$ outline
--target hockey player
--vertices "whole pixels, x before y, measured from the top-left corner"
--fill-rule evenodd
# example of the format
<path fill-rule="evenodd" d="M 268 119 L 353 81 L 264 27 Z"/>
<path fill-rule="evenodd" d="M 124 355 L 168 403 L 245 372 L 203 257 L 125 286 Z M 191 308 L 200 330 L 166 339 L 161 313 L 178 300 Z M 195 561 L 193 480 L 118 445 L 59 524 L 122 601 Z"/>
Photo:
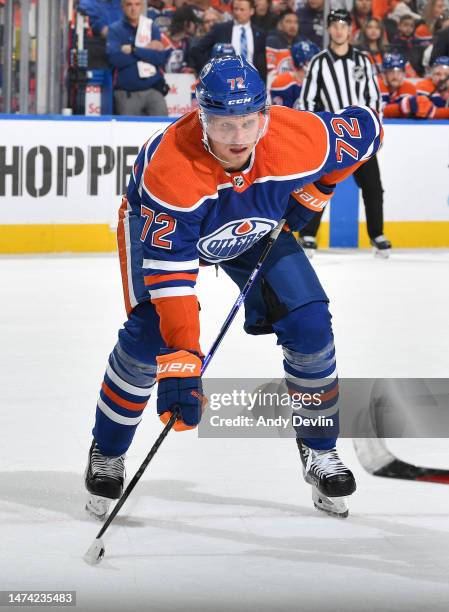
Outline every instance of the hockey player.
<path fill-rule="evenodd" d="M 391 53 L 385 55 L 382 62 L 382 75 L 378 77 L 379 87 L 381 93 L 383 105 L 383 113 L 386 118 L 433 118 L 436 109 L 430 99 L 426 96 L 418 95 L 414 84 L 405 79 L 407 59 L 398 53 Z"/>
<path fill-rule="evenodd" d="M 200 263 L 218 264 L 241 288 L 255 266 L 268 235 L 282 217 L 287 219 L 289 229 L 280 234 L 245 302 L 245 330 L 251 334 L 274 333 L 283 349 L 285 374 L 290 394 L 313 393 L 317 399 L 312 407 L 295 406 L 298 416 L 326 415 L 330 420 L 324 428 L 319 420 L 305 420 L 295 426 L 305 480 L 312 485 L 314 503 L 322 510 L 345 517 L 348 513 L 342 498 L 353 493 L 356 487 L 352 472 L 341 462 L 335 446 L 338 433 L 338 383 L 335 352 L 328 299 L 314 271 L 290 230 L 298 230 L 317 210 L 321 210 L 332 195 L 333 187 L 378 150 L 383 132 L 376 113 L 367 108 L 351 107 L 338 114 L 299 112 L 283 107 L 267 107 L 265 85 L 254 67 L 239 56 L 212 58 L 202 69 L 196 91 L 199 107 L 150 138 L 138 154 L 119 215 L 118 242 L 125 301 L 128 317 L 118 335 L 118 341 L 109 358 L 98 402 L 85 480 L 89 493 L 88 510 L 105 517 L 110 501 L 121 496 L 124 480 L 124 459 L 153 388 L 157 380 L 157 412 L 164 423 L 176 406 L 180 413 L 174 430 L 196 428 L 202 413 L 201 367 L 203 354 L 199 341 L 199 308 L 194 289 Z"/>
<path fill-rule="evenodd" d="M 282 72 L 276 75 L 271 84 L 270 93 L 272 104 L 286 106 L 293 108 L 297 107 L 297 102 L 300 96 L 302 84 L 309 61 L 321 50 L 315 44 L 309 41 L 299 41 L 292 46 L 291 50 L 291 54 L 293 61 L 294 71 Z"/>
<path fill-rule="evenodd" d="M 429 77 L 420 81 L 416 84 L 417 92 L 428 97 L 435 106 L 435 110 L 434 119 L 449 119 L 449 56 L 440 56 L 435 59 L 432 65 L 431 72 Z"/>

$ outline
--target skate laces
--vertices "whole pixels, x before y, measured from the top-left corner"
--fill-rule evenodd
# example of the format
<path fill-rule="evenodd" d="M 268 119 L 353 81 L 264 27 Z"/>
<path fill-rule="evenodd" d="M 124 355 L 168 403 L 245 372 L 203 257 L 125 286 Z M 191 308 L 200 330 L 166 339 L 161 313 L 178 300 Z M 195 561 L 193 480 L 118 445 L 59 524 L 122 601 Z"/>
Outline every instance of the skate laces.
<path fill-rule="evenodd" d="M 339 457 L 335 448 L 327 451 L 314 451 L 313 449 L 309 449 L 305 470 L 307 472 L 311 470 L 315 472 L 319 476 L 323 474 L 327 476 L 331 476 L 347 474 L 348 470 Z"/>
<path fill-rule="evenodd" d="M 95 445 L 91 455 L 91 462 L 92 472 L 94 476 L 105 476 L 113 478 L 124 478 L 124 473 L 125 469 L 124 464 L 125 455 L 113 457 L 102 455 L 97 445 Z"/>

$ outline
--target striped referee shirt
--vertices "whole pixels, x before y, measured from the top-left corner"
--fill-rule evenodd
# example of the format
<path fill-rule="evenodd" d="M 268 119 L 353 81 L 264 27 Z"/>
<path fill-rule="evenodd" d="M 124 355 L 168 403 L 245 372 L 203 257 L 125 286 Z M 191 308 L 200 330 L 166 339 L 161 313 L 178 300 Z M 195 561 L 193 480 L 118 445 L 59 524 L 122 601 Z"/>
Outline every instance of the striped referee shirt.
<path fill-rule="evenodd" d="M 335 113 L 351 105 L 367 106 L 380 113 L 381 107 L 381 97 L 376 79 L 373 73 L 371 63 L 366 53 L 350 46 L 348 53 L 343 56 L 339 56 L 332 52 L 329 48 L 319 53 L 311 60 L 302 88 L 298 107 L 303 110 L 314 111 L 329 111 Z"/>

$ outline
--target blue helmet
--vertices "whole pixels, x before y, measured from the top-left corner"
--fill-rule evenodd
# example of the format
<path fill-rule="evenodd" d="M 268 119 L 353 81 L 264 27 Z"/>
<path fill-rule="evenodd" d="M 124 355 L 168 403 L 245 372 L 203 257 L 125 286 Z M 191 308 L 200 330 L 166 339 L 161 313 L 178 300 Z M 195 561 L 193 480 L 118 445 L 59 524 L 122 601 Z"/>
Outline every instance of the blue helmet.
<path fill-rule="evenodd" d="M 439 56 L 433 61 L 432 66 L 438 65 L 449 66 L 449 56 Z"/>
<path fill-rule="evenodd" d="M 199 76 L 199 81 L 196 88 L 196 95 L 200 109 L 204 112 L 217 115 L 243 115 L 264 110 L 266 106 L 266 87 L 256 68 L 245 59 L 240 56 L 220 56 L 211 59 L 202 69 Z"/>
<path fill-rule="evenodd" d="M 382 67 L 383 71 L 392 70 L 394 69 L 405 70 L 407 61 L 405 57 L 399 53 L 388 53 L 384 55 L 382 62 Z"/>
<path fill-rule="evenodd" d="M 236 54 L 234 47 L 229 43 L 215 43 L 212 49 L 211 56 L 211 57 L 224 56 L 235 56 Z"/>
<path fill-rule="evenodd" d="M 320 52 L 319 47 L 314 43 L 308 40 L 304 41 L 300 41 L 294 44 L 291 48 L 291 53 L 294 64 L 297 68 L 301 68 L 313 58 L 316 54 Z"/>

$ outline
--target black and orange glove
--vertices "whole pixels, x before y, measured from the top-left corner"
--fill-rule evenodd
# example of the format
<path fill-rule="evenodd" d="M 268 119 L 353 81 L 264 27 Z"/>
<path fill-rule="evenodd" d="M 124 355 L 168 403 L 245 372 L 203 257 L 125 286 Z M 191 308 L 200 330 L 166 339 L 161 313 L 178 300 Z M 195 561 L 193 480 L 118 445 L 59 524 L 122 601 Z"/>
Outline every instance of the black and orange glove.
<path fill-rule="evenodd" d="M 424 95 L 418 95 L 414 96 L 407 96 L 402 99 L 400 105 L 401 111 L 406 117 L 421 119 L 432 119 L 435 114 L 435 107 L 430 98 Z"/>

